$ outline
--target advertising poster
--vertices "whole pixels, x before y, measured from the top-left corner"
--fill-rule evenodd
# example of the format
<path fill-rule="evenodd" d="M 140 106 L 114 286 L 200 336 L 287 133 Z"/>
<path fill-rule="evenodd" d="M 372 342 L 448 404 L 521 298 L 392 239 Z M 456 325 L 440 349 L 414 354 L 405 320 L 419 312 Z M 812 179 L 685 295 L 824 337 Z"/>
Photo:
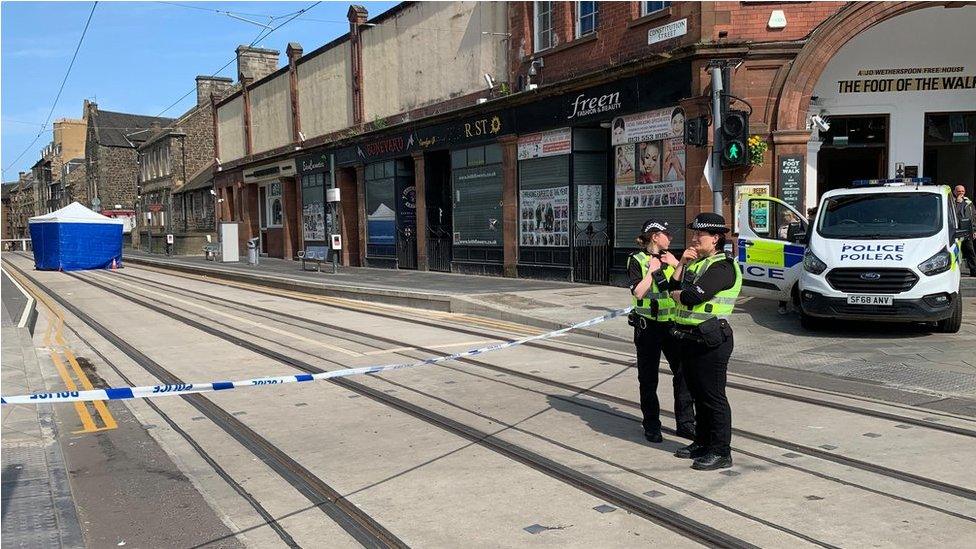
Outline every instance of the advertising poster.
<path fill-rule="evenodd" d="M 569 186 L 551 188 L 520 191 L 520 246 L 569 246 Z"/>
<path fill-rule="evenodd" d="M 303 236 L 305 242 L 325 240 L 325 214 L 323 202 L 311 202 L 303 205 Z"/>
<path fill-rule="evenodd" d="M 624 144 L 615 147 L 614 160 L 615 158 L 615 184 L 620 185 L 630 185 L 636 182 L 635 153 L 636 148 L 634 144 Z"/>
<path fill-rule="evenodd" d="M 643 184 L 617 187 L 615 201 L 618 209 L 684 206 L 685 202 L 684 181 L 674 181 L 651 184 Z"/>
<path fill-rule="evenodd" d="M 598 222 L 602 221 L 602 185 L 577 185 L 577 222 L 585 223 Z"/>
<path fill-rule="evenodd" d="M 662 141 L 652 141 L 639 144 L 638 149 L 639 176 L 638 183 L 645 184 L 657 183 L 662 180 L 661 175 L 662 145 Z"/>
<path fill-rule="evenodd" d="M 681 107 L 670 107 L 662 109 L 618 117 L 614 119 L 611 126 L 612 130 L 612 145 L 662 140 L 669 138 L 683 136 L 685 116 Z"/>
<path fill-rule="evenodd" d="M 518 159 L 522 160 L 567 154 L 571 153 L 572 133 L 570 127 L 532 134 L 520 137 L 518 141 Z"/>
<path fill-rule="evenodd" d="M 750 184 L 748 185 L 739 185 L 735 187 L 735 207 L 736 211 L 735 216 L 734 232 L 739 233 L 739 212 L 746 196 L 751 195 L 768 196 L 770 191 L 770 184 Z"/>

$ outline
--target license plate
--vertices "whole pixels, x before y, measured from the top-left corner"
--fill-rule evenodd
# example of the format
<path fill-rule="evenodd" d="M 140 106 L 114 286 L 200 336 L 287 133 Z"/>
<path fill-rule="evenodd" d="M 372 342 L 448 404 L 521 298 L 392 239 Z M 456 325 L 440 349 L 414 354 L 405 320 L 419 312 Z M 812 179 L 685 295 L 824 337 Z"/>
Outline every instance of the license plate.
<path fill-rule="evenodd" d="M 886 305 L 888 306 L 893 305 L 893 300 L 892 296 L 878 295 L 849 295 L 847 298 L 847 303 L 855 305 Z"/>

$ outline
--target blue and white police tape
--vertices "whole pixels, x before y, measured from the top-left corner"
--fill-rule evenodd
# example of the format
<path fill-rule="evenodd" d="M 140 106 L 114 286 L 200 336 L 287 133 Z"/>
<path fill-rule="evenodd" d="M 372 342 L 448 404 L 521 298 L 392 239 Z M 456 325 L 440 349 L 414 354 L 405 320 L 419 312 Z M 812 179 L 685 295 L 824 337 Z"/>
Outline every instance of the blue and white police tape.
<path fill-rule="evenodd" d="M 440 357 L 426 359 L 419 362 L 362 367 L 317 373 L 255 378 L 245 380 L 132 387 L 124 387 L 79 391 L 71 391 L 40 393 L 2 397 L 0 404 L 19 404 L 58 403 L 115 400 L 183 395 L 219 391 L 247 387 L 279 385 L 289 383 L 307 382 L 359 375 L 373 374 L 433 364 L 482 354 L 516 346 L 529 342 L 555 337 L 577 329 L 588 327 L 629 313 L 633 309 L 628 307 L 557 330 Z"/>

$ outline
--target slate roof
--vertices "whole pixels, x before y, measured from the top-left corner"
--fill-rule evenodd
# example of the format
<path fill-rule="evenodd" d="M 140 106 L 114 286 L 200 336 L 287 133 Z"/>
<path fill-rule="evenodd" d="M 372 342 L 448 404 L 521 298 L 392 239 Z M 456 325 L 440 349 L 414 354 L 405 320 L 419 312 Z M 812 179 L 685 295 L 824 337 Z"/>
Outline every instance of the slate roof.
<path fill-rule="evenodd" d="M 150 137 L 153 132 L 150 128 L 155 121 L 163 128 L 169 125 L 175 120 L 171 118 L 156 117 L 108 111 L 97 110 L 92 122 L 96 130 L 97 141 L 100 145 L 112 147 L 123 147 L 132 148 L 137 146 Z"/>

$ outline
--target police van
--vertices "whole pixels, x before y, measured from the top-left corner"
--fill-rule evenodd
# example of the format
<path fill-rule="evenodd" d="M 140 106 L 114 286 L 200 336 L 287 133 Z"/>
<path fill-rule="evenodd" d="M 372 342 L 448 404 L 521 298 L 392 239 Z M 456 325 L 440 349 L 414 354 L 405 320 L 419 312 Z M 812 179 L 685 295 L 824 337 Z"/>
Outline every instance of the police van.
<path fill-rule="evenodd" d="M 958 332 L 962 318 L 960 279 L 961 238 L 972 231 L 972 220 L 957 220 L 950 187 L 930 185 L 928 178 L 856 181 L 851 188 L 831 190 L 822 196 L 816 217 L 808 227 L 806 218 L 781 200 L 766 196 L 745 196 L 738 215 L 738 260 L 743 273 L 743 293 L 793 302 L 800 310 L 802 325 L 814 329 L 824 318 L 908 322 L 936 322 L 939 332 Z"/>

